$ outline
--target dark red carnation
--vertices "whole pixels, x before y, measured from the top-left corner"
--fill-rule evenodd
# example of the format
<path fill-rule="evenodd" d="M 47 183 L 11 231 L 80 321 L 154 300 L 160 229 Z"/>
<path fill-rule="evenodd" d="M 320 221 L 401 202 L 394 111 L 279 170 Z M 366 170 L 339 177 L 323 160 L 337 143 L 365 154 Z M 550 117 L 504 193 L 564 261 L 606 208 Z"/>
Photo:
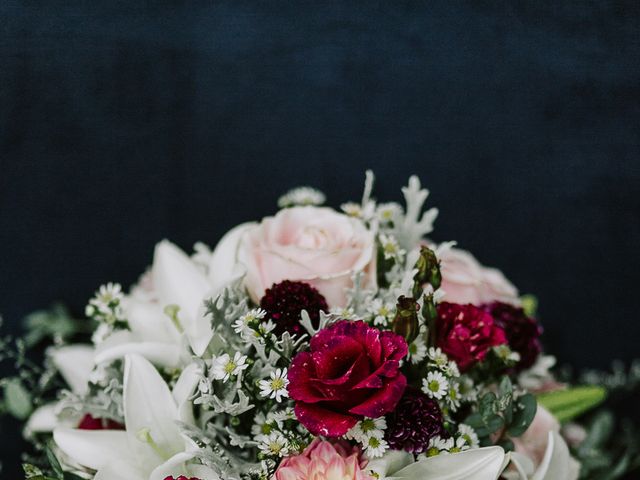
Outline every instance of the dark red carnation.
<path fill-rule="evenodd" d="M 522 370 L 531 367 L 535 362 L 542 350 L 542 348 L 539 338 L 543 331 L 536 319 L 526 315 L 523 309 L 506 303 L 499 302 L 495 302 L 484 306 L 484 309 L 492 315 L 496 324 L 502 328 L 505 332 L 510 348 L 519 353 L 521 358 L 516 367 L 516 370 Z"/>
<path fill-rule="evenodd" d="M 343 435 L 364 417 L 377 418 L 393 410 L 404 392 L 407 382 L 405 376 L 399 372 L 399 361 L 406 356 L 408 348 L 405 340 L 397 334 L 372 328 L 362 321 L 342 320 L 319 332 L 310 340 L 310 351 L 298 353 L 294 358 L 288 372 L 289 385 L 288 389 L 290 397 L 296 401 L 295 412 L 299 421 L 313 434 L 335 437 Z"/>
<path fill-rule="evenodd" d="M 437 436 L 445 436 L 442 413 L 436 401 L 432 399 L 416 388 L 408 387 L 394 411 L 386 416 L 387 428 L 385 432 L 385 437 L 391 448 L 417 454 L 427 451 L 431 439 Z"/>
<path fill-rule="evenodd" d="M 300 323 L 300 310 L 306 310 L 315 328 L 319 326 L 319 317 L 320 311 L 328 311 L 328 306 L 324 297 L 313 287 L 307 283 L 301 282 L 295 282 L 286 280 L 274 285 L 266 291 L 260 302 L 260 307 L 265 310 L 273 320 L 276 326 L 275 331 L 279 335 L 287 331 L 292 334 L 300 334 L 305 332 Z"/>
<path fill-rule="evenodd" d="M 81 420 L 77 428 L 84 430 L 124 430 L 124 425 L 110 419 L 101 418 L 97 418 L 87 413 Z"/>
<path fill-rule="evenodd" d="M 451 359 L 455 361 L 462 372 L 466 371 L 476 363 L 482 361 L 491 347 L 507 343 L 505 332 L 494 321 L 493 317 L 483 309 L 470 304 L 464 305 L 445 302 L 439 304 L 437 308 L 436 333 L 436 343 Z"/>

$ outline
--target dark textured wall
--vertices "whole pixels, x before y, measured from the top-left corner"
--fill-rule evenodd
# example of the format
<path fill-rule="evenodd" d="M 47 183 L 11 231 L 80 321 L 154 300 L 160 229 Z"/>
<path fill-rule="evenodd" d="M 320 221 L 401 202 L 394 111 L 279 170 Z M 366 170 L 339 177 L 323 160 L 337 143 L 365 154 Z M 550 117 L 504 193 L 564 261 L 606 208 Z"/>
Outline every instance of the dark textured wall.
<path fill-rule="evenodd" d="M 46 2 L 3 0 L 0 4 L 0 309 L 11 332 L 24 314 L 61 298 L 78 313 L 97 285 L 112 279 L 130 285 L 150 261 L 154 242 L 166 236 L 187 249 L 198 239 L 211 243 L 235 223 L 273 213 L 277 196 L 293 185 L 310 184 L 325 190 L 334 205 L 360 195 L 365 167 L 378 174 L 377 195 L 384 200 L 396 199 L 409 173 L 417 172 L 432 191 L 430 202 L 441 208 L 435 239 L 454 239 L 487 263 L 500 267 L 523 291 L 539 294 L 547 344 L 563 362 L 603 367 L 613 358 L 628 360 L 637 355 L 640 332 L 636 294 L 640 280 L 640 133 L 640 15 L 637 1 L 545 2 L 260 2 L 256 1 L 166 2 L 164 6 L 132 6 L 132 2 Z M 10 475 L 20 447 L 14 425 L 2 427 L 2 453 Z"/>

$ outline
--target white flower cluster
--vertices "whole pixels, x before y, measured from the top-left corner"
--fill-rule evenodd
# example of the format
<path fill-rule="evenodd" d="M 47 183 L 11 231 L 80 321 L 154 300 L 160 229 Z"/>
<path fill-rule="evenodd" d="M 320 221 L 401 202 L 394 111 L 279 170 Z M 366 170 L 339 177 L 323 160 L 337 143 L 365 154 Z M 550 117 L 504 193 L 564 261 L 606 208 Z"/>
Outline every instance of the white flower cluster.
<path fill-rule="evenodd" d="M 353 427 L 349 431 L 345 436 L 348 440 L 353 440 L 361 444 L 363 449 L 370 458 L 375 458 L 380 457 L 388 450 L 389 446 L 384 437 L 387 426 L 384 416 L 378 418 L 366 418 L 360 421 Z"/>

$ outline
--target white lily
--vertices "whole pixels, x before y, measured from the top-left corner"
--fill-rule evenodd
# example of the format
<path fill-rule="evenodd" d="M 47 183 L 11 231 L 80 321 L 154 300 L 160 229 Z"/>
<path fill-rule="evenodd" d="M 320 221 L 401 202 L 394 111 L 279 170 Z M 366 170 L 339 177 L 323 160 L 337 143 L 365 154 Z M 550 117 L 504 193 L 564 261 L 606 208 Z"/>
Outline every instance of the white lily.
<path fill-rule="evenodd" d="M 126 431 L 114 430 L 86 430 L 58 428 L 54 431 L 54 440 L 61 451 L 82 466 L 96 471 L 95 480 L 161 480 L 168 476 L 195 476 L 204 480 L 219 480 L 213 471 L 193 461 L 197 448 L 193 442 L 181 434 L 177 422 L 193 422 L 189 399 L 198 381 L 197 366 L 193 364 L 185 368 L 172 393 L 153 365 L 138 354 L 128 354 L 125 358 L 124 387 L 123 395 Z"/>
<path fill-rule="evenodd" d="M 79 395 L 84 394 L 88 388 L 89 376 L 94 366 L 94 348 L 89 345 L 70 345 L 47 350 L 47 354 L 73 393 Z M 62 424 L 77 424 L 78 418 L 62 418 L 59 414 L 59 402 L 51 402 L 36 409 L 29 418 L 24 431 L 25 437 L 35 433 L 51 432 L 55 428 Z"/>
<path fill-rule="evenodd" d="M 381 480 L 494 480 L 498 479 L 505 465 L 505 454 L 503 448 L 496 446 L 468 450 L 453 454 L 442 454 L 432 457 L 422 458 L 414 463 L 412 455 L 406 452 L 398 451 L 389 451 L 382 458 L 371 461 L 366 468 L 376 473 Z"/>
<path fill-rule="evenodd" d="M 138 353 L 156 364 L 169 367 L 178 367 L 188 362 L 192 352 L 199 356 L 204 353 L 213 336 L 210 320 L 206 315 L 204 303 L 207 298 L 215 297 L 224 286 L 240 275 L 234 260 L 239 238 L 247 226 L 241 225 L 228 232 L 219 243 L 211 256 L 207 273 L 202 272 L 191 258 L 167 239 L 157 244 L 150 274 L 154 298 L 142 298 L 138 296 L 127 296 L 122 305 L 131 330 L 115 332 L 99 345 L 96 359 L 97 363 L 107 362 L 124 356 L 129 353 Z M 165 311 L 166 306 L 178 306 L 175 318 L 171 318 Z"/>
<path fill-rule="evenodd" d="M 547 445 L 544 456 L 540 465 L 536 468 L 531 460 L 527 456 L 513 452 L 510 453 L 510 460 L 514 468 L 509 472 L 505 472 L 505 477 L 509 479 L 528 480 L 576 480 L 579 475 L 579 465 L 577 461 L 571 457 L 567 444 L 558 432 L 554 431 L 549 431 Z"/>

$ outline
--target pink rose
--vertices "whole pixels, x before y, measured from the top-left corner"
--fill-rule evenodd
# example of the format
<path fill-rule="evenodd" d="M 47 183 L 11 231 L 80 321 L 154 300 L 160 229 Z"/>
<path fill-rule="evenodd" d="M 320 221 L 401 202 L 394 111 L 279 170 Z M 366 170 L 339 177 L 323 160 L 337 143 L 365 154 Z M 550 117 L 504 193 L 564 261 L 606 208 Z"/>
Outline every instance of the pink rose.
<path fill-rule="evenodd" d="M 315 439 L 301 454 L 285 458 L 279 466 L 275 474 L 275 480 L 373 480 L 373 478 L 364 471 L 367 462 L 363 458 L 360 451 L 357 447 L 351 447 L 345 442 L 332 442 Z"/>
<path fill-rule="evenodd" d="M 519 304 L 518 291 L 498 269 L 483 267 L 471 253 L 460 249 L 452 248 L 440 253 L 442 282 L 441 287 L 445 292 L 445 299 L 449 302 L 464 304 L 469 303 L 477 305 L 498 301 L 515 305 Z"/>
<path fill-rule="evenodd" d="M 273 217 L 265 217 L 261 223 L 250 228 L 243 234 L 238 251 L 238 260 L 247 268 L 246 285 L 253 300 L 259 302 L 266 290 L 274 284 L 286 280 L 306 282 L 316 288 L 326 299 L 330 307 L 344 306 L 346 302 L 346 289 L 352 286 L 352 276 L 354 272 L 363 271 L 367 273 L 366 282 L 375 282 L 374 235 L 359 221 L 330 209 L 307 206 L 283 209 Z"/>

